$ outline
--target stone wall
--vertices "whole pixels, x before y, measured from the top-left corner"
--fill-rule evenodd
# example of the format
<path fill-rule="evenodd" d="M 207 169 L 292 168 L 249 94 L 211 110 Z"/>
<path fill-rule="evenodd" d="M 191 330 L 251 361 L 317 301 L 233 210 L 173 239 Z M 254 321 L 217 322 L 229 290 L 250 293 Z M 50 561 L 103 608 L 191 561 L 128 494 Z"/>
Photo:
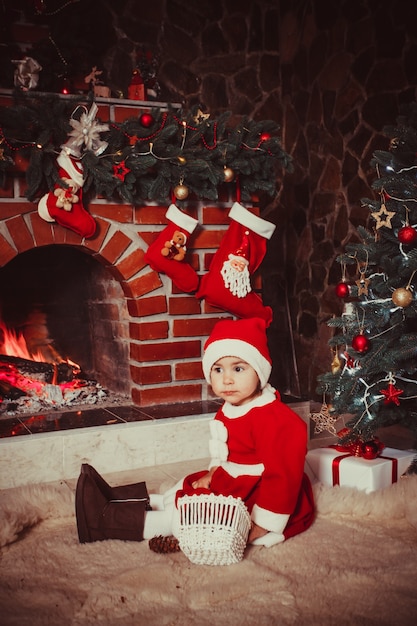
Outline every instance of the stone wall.
<path fill-rule="evenodd" d="M 261 214 L 278 225 L 262 267 L 265 304 L 273 306 L 275 318 L 270 330 L 270 344 L 274 360 L 273 381 L 281 390 L 299 396 L 313 397 L 317 374 L 329 368 L 330 352 L 326 343 L 331 333 L 325 321 L 341 311 L 341 304 L 334 294 L 334 286 L 340 279 L 340 268 L 334 259 L 346 243 L 357 238 L 356 226 L 367 224 L 368 212 L 361 205 L 361 197 L 373 197 L 371 185 L 375 175 L 371 162 L 373 150 L 388 147 L 382 127 L 395 122 L 401 103 L 414 100 L 417 81 L 417 12 L 414 3 L 390 0 L 342 0 L 335 2 L 288 0 L 153 0 L 147 3 L 129 1 L 101 4 L 96 26 L 89 34 L 103 49 L 103 32 L 111 32 L 103 62 L 112 91 L 125 92 L 130 79 L 135 48 L 142 44 L 152 48 L 159 57 L 158 80 L 161 88 L 160 101 L 182 102 L 186 107 L 200 101 L 213 116 L 228 109 L 236 116 L 247 115 L 255 119 L 274 119 L 281 125 L 284 148 L 293 156 L 295 168 L 293 174 L 279 175 L 279 191 L 274 199 L 261 198 Z M 107 10 L 113 27 L 109 29 Z"/>

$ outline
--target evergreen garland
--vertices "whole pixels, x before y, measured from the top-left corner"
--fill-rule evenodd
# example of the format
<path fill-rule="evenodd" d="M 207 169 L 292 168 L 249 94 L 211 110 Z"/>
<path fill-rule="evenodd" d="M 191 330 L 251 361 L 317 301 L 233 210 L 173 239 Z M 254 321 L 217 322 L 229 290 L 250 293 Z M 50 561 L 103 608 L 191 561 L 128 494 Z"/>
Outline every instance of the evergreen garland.
<path fill-rule="evenodd" d="M 85 177 L 84 192 L 101 196 L 110 200 L 136 204 L 146 201 L 166 202 L 171 198 L 174 188 L 181 183 L 195 197 L 217 201 L 219 187 L 225 183 L 225 167 L 232 176 L 236 191 L 243 201 L 248 201 L 257 193 L 262 192 L 271 197 L 276 193 L 277 177 L 279 169 L 292 170 L 291 158 L 282 148 L 279 133 L 279 125 L 272 121 L 256 121 L 246 118 L 232 126 L 230 112 L 223 113 L 216 120 L 203 113 L 197 105 L 187 112 L 168 104 L 167 110 L 151 109 L 146 115 L 142 112 L 119 123 L 99 121 L 109 129 L 100 133 L 100 140 L 107 142 L 107 148 L 101 153 L 84 148 L 80 155 Z M 0 160 L 0 185 L 4 186 L 7 175 L 12 168 L 18 155 L 28 160 L 26 197 L 31 200 L 52 189 L 58 178 L 56 159 L 71 130 L 70 119 L 79 119 L 83 110 L 77 97 L 61 98 L 57 95 L 19 92 L 15 94 L 13 106 L 0 107 L 0 137 L 2 153 Z M 93 99 L 91 94 L 83 105 L 85 111 L 92 105 Z"/>

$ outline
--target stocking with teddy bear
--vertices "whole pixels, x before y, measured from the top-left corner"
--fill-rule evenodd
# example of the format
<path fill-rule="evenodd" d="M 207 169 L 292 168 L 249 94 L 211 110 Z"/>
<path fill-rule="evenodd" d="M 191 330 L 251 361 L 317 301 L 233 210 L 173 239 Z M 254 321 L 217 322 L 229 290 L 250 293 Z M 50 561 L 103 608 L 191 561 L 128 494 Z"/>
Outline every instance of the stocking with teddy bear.
<path fill-rule="evenodd" d="M 174 283 L 180 290 L 188 293 L 197 290 L 199 279 L 197 273 L 185 260 L 188 239 L 197 225 L 198 221 L 182 211 L 175 204 L 171 204 L 168 209 L 165 215 L 168 221 L 166 228 L 159 234 L 157 238 L 149 247 L 145 255 L 145 259 L 152 269 L 156 271 L 161 272 L 169 276 Z"/>

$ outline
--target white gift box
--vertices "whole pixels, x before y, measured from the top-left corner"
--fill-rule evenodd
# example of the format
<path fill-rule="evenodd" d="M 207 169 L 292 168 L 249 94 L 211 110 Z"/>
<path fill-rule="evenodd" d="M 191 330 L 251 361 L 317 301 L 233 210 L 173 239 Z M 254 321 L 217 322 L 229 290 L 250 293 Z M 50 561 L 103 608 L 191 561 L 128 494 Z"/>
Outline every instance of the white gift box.
<path fill-rule="evenodd" d="M 324 447 L 311 450 L 306 455 L 305 471 L 313 481 L 317 480 L 324 484 L 332 486 L 338 485 L 357 488 L 368 493 L 386 487 L 399 480 L 401 476 L 408 468 L 412 461 L 417 455 L 417 450 L 400 450 L 392 448 L 384 448 L 380 456 L 374 459 L 369 460 L 339 451 L 331 447 Z"/>

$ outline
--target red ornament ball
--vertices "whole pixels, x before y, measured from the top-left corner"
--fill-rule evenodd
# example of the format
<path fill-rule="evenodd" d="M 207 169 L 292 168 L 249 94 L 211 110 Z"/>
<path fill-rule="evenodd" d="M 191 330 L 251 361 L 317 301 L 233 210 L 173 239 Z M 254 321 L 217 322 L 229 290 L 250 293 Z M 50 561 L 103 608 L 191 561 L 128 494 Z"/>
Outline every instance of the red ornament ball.
<path fill-rule="evenodd" d="M 340 282 L 335 288 L 335 292 L 338 297 L 343 299 L 344 298 L 348 297 L 350 294 L 350 289 L 349 285 L 345 282 Z"/>
<path fill-rule="evenodd" d="M 154 121 L 154 119 L 152 115 L 148 113 L 144 113 L 140 116 L 139 120 L 140 124 L 145 128 L 148 128 L 153 125 Z"/>
<path fill-rule="evenodd" d="M 366 337 L 362 334 L 360 334 L 352 338 L 352 348 L 356 351 L 362 353 L 363 353 L 367 352 L 370 346 L 370 343 L 367 337 Z"/>
<path fill-rule="evenodd" d="M 401 243 L 407 245 L 412 245 L 417 242 L 417 231 L 411 226 L 408 225 L 401 228 L 398 233 L 398 238 Z"/>
<path fill-rule="evenodd" d="M 362 444 L 362 455 L 364 459 L 371 460 L 377 458 L 380 452 L 380 446 L 378 442 L 370 440 L 371 441 L 367 441 Z"/>
<path fill-rule="evenodd" d="M 266 132 L 263 132 L 260 136 L 261 141 L 263 142 L 267 141 L 272 138 L 271 137 L 270 133 Z"/>

